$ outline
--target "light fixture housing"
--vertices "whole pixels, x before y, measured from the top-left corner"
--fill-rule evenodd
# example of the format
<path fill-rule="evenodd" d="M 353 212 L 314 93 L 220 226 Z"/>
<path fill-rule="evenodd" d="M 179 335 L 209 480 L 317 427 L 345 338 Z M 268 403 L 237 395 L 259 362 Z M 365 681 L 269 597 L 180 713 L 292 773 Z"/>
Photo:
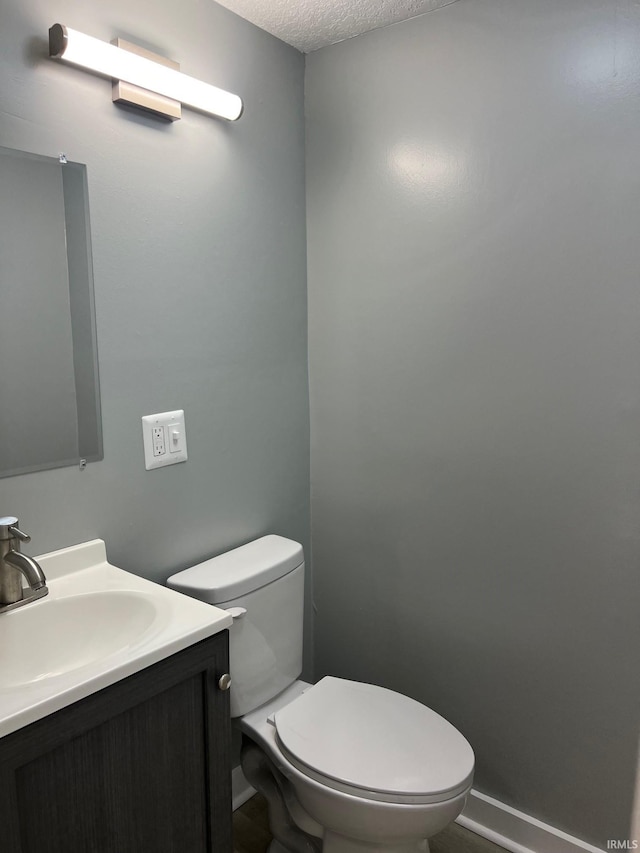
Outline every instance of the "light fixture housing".
<path fill-rule="evenodd" d="M 243 102 L 239 96 L 198 80 L 138 54 L 87 35 L 57 23 L 49 29 L 49 52 L 51 56 L 113 79 L 125 82 L 181 103 L 194 109 L 233 121 L 237 120 L 243 113 Z"/>

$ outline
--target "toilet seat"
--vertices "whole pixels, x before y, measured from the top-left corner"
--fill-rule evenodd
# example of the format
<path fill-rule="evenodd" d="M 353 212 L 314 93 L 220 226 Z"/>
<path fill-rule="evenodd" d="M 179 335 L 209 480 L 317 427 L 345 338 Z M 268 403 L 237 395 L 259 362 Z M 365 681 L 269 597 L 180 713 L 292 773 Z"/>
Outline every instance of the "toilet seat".
<path fill-rule="evenodd" d="M 273 716 L 279 746 L 286 759 L 307 776 L 331 788 L 366 799 L 392 803 L 418 804 L 443 802 L 464 793 L 470 788 L 474 770 L 474 754 L 466 739 L 449 723 L 434 711 L 408 697 L 380 687 L 326 676 Z"/>

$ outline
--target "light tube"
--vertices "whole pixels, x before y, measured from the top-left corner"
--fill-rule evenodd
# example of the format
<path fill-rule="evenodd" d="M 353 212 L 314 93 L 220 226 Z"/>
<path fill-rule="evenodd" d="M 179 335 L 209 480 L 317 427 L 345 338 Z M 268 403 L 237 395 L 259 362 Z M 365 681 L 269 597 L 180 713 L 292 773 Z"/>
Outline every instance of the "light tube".
<path fill-rule="evenodd" d="M 49 31 L 49 52 L 51 57 L 55 57 L 105 76 L 135 85 L 180 102 L 191 107 L 233 121 L 241 117 L 243 110 L 243 102 L 238 96 L 100 40 L 59 24 L 54 24 Z"/>

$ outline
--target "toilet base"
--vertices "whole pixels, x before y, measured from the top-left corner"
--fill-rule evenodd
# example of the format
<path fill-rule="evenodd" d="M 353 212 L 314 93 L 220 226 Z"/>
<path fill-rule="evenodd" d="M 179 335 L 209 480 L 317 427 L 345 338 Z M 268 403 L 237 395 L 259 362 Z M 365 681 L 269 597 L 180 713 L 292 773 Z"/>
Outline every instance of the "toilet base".
<path fill-rule="evenodd" d="M 323 847 L 321 839 L 306 832 L 293 820 L 290 807 L 291 793 L 287 788 L 286 781 L 270 759 L 252 741 L 244 738 L 241 753 L 241 764 L 244 775 L 252 786 L 266 798 L 268 806 L 269 824 L 274 839 L 269 846 L 269 853 L 321 853 Z"/>
<path fill-rule="evenodd" d="M 295 797 L 287 780 L 262 749 L 246 737 L 243 741 L 241 761 L 244 774 L 252 786 L 264 796 L 268 803 L 269 825 L 274 837 L 269 846 L 268 853 L 430 853 L 427 839 L 416 839 L 406 843 L 382 842 L 355 839 L 321 827 L 304 811 Z M 298 817 L 295 821 L 292 812 Z M 312 832 L 304 831 L 303 826 Z"/>
<path fill-rule="evenodd" d="M 329 833 L 323 842 L 322 853 L 377 853 L 423 853 L 429 853 L 429 846 L 426 839 L 416 845 L 386 846 L 379 847 L 361 842 L 354 842 L 348 839 Z M 274 838 L 268 848 L 268 853 L 291 853 L 280 843 Z"/>
<path fill-rule="evenodd" d="M 278 840 L 274 838 L 270 843 L 267 849 L 267 853 L 290 853 Z"/>
<path fill-rule="evenodd" d="M 373 843 L 355 840 L 327 831 L 324 838 L 322 849 L 323 853 L 429 853 L 429 846 L 426 839 L 407 844 L 385 844 L 377 845 Z"/>

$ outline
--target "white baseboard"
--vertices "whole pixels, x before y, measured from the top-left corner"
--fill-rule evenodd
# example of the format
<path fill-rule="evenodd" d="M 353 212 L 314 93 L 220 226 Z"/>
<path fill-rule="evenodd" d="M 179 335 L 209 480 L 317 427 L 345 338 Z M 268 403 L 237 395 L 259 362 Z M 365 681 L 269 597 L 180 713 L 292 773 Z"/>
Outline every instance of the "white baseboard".
<path fill-rule="evenodd" d="M 500 802 L 472 788 L 463 813 L 456 819 L 459 824 L 513 853 L 603 853 L 602 848 L 597 848 Z"/>
<path fill-rule="evenodd" d="M 244 775 L 240 766 L 236 766 L 232 772 L 232 806 L 234 811 L 250 799 L 256 792 L 254 788 L 249 784 Z"/>

